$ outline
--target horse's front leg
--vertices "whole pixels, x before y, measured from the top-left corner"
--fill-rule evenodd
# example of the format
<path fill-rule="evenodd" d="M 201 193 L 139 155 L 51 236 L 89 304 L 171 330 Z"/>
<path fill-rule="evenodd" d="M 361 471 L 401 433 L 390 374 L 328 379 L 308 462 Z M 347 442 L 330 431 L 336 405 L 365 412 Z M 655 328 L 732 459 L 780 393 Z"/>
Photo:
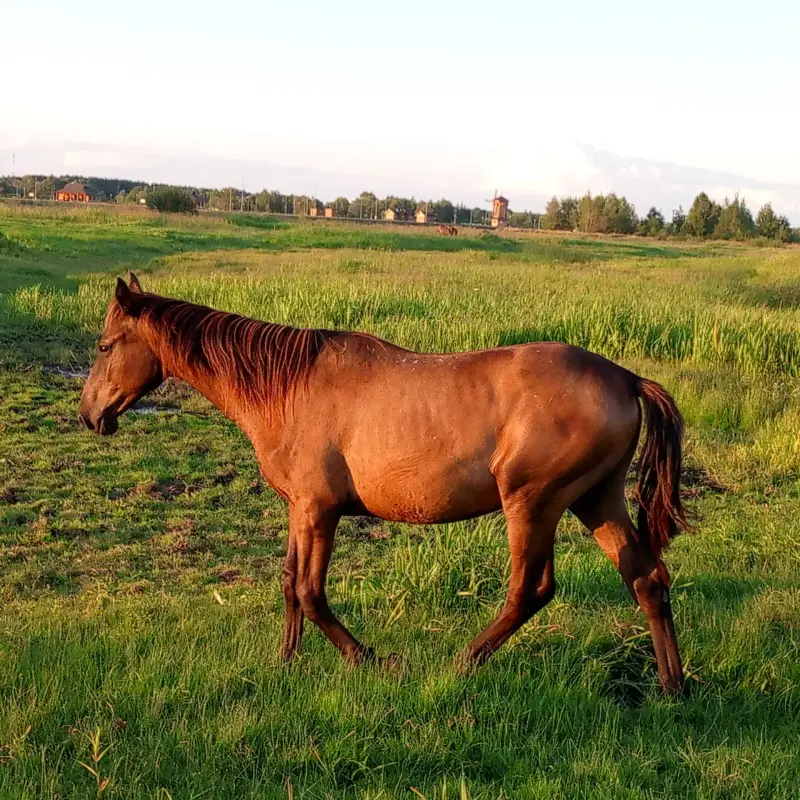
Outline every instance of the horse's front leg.
<path fill-rule="evenodd" d="M 304 614 L 296 591 L 297 569 L 297 556 L 296 537 L 290 532 L 284 568 L 283 583 L 285 602 L 285 625 L 282 652 L 282 658 L 286 661 L 292 660 L 300 652 L 303 632 Z"/>
<path fill-rule="evenodd" d="M 325 589 L 326 578 L 336 529 L 340 515 L 325 504 L 313 501 L 300 501 L 290 506 L 290 538 L 294 540 L 296 551 L 296 566 L 295 589 L 302 613 L 312 622 L 318 626 L 347 659 L 356 663 L 374 658 L 374 651 L 358 642 L 333 614 L 328 604 Z"/>

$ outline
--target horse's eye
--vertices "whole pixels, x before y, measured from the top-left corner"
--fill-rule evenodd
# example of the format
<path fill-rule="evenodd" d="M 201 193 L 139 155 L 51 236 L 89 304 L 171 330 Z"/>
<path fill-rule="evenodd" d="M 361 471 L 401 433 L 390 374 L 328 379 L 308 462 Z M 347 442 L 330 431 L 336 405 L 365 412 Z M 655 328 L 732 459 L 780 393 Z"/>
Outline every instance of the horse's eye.
<path fill-rule="evenodd" d="M 100 353 L 107 353 L 111 350 L 111 345 L 107 344 L 98 344 L 98 349 Z"/>

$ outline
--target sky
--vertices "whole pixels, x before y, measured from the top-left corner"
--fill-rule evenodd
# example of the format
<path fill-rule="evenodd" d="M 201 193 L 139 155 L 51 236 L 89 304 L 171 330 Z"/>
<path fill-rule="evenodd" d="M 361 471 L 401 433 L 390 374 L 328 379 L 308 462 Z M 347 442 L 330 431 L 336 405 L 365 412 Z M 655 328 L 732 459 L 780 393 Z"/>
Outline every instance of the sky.
<path fill-rule="evenodd" d="M 310 194 L 326 199 L 367 190 L 481 204 L 497 190 L 510 197 L 512 209 L 541 209 L 551 195 L 614 192 L 628 196 L 642 214 L 653 204 L 668 214 L 703 189 L 720 201 L 739 192 L 754 209 L 766 201 L 800 225 L 800 154 L 796 97 L 800 74 L 800 2 L 699 0 L 659 3 L 583 0 L 556 2 L 453 3 L 319 2 L 138 0 L 134 4 L 89 0 L 0 0 L 3 46 L 0 50 L 0 174 L 15 173 L 60 172 L 212 186 L 232 185 Z"/>

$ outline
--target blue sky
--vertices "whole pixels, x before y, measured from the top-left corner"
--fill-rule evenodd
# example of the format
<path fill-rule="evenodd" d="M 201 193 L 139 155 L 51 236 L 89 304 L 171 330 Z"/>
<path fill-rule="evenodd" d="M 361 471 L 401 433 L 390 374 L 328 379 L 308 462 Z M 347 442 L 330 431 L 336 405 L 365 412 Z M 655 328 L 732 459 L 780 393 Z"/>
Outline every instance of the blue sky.
<path fill-rule="evenodd" d="M 739 191 L 754 207 L 767 200 L 800 223 L 800 149 L 797 145 L 796 87 L 800 81 L 800 4 L 785 2 L 598 2 L 545 3 L 525 2 L 444 4 L 364 2 L 134 2 L 0 0 L 4 45 L 0 55 L 3 83 L 0 111 L 0 173 L 11 171 L 11 152 L 17 153 L 17 171 L 71 171 L 147 179 L 242 185 L 331 197 L 367 188 L 476 202 L 498 188 L 512 198 L 512 207 L 537 206 L 553 193 L 618 191 L 629 195 L 642 213 L 652 203 L 668 212 L 681 201 L 686 206 L 700 187 L 721 198 Z"/>

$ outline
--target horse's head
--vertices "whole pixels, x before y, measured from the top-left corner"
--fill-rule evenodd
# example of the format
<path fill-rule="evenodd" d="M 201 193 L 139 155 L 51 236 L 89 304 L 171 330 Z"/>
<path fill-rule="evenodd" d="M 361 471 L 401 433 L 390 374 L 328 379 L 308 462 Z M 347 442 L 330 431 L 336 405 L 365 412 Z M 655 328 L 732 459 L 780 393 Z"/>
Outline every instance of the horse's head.
<path fill-rule="evenodd" d="M 123 279 L 118 279 L 114 298 L 110 304 L 98 346 L 99 351 L 83 390 L 80 403 L 79 418 L 88 429 L 104 435 L 114 434 L 118 426 L 118 417 L 146 393 L 158 387 L 163 380 L 162 366 L 157 356 L 139 332 L 138 320 L 141 310 L 142 290 L 137 278 L 131 273 L 129 286 Z"/>

